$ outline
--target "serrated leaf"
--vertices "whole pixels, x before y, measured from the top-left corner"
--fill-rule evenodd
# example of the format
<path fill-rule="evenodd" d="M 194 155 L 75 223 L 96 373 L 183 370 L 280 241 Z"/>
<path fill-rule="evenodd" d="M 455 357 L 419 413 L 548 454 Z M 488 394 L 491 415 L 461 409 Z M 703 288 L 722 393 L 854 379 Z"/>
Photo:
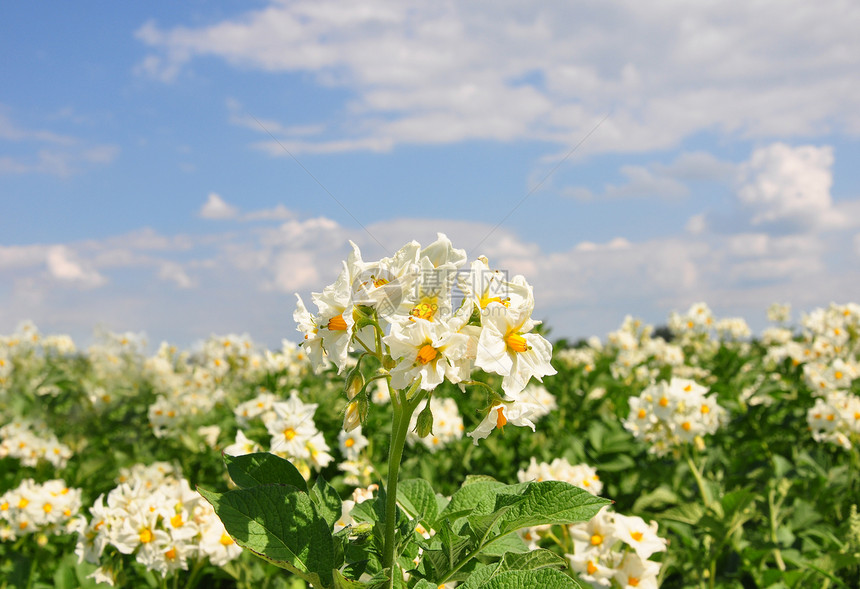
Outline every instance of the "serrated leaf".
<path fill-rule="evenodd" d="M 289 570 L 317 587 L 331 587 L 333 583 L 334 549 L 331 533 L 327 523 L 317 512 L 309 496 L 295 487 L 287 485 L 266 485 L 247 489 L 242 489 L 219 493 L 198 489 L 200 493 L 213 507 L 230 535 L 238 545 L 251 551 L 272 563 Z"/>
<path fill-rule="evenodd" d="M 260 452 L 238 456 L 223 455 L 224 460 L 231 478 L 240 488 L 252 488 L 258 486 L 270 484 L 281 484 L 290 485 L 306 493 L 308 492 L 307 482 L 294 465 L 287 460 L 273 454 Z"/>
<path fill-rule="evenodd" d="M 318 512 L 325 520 L 328 524 L 330 529 L 333 528 L 334 524 L 342 515 L 342 501 L 336 490 L 320 475 L 316 480 L 314 485 L 311 489 L 309 494 L 316 507 Z"/>

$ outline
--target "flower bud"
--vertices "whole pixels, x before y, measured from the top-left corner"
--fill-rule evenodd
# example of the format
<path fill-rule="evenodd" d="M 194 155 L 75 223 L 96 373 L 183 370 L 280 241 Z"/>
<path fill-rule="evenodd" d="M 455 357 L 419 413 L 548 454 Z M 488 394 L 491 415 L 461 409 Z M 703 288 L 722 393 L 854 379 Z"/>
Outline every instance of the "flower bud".
<path fill-rule="evenodd" d="M 369 402 L 366 394 L 361 394 L 354 398 L 347 406 L 345 411 L 343 429 L 348 433 L 366 421 L 369 408 Z"/>
<path fill-rule="evenodd" d="M 422 438 L 432 434 L 433 420 L 433 415 L 430 408 L 429 398 L 423 410 L 418 414 L 417 423 L 415 431 L 418 436 Z"/>
<path fill-rule="evenodd" d="M 359 401 L 355 400 L 348 403 L 345 413 L 343 427 L 344 431 L 349 432 L 353 430 L 361 424 Z"/>
<path fill-rule="evenodd" d="M 348 399 L 353 400 L 359 392 L 363 389 L 365 382 L 363 375 L 357 367 L 349 373 L 346 379 L 345 385 L 345 389 Z"/>

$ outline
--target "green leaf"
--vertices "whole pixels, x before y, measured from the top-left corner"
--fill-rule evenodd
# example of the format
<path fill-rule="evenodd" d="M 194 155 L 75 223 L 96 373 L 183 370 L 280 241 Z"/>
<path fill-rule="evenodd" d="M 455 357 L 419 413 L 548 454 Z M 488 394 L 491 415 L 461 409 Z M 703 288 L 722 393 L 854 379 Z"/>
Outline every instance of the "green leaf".
<path fill-rule="evenodd" d="M 335 570 L 333 578 L 334 582 L 334 589 L 363 589 L 371 587 L 371 585 L 363 582 L 350 580 L 343 576 L 340 571 Z"/>
<path fill-rule="evenodd" d="M 250 488 L 270 484 L 282 484 L 291 485 L 304 492 L 308 492 L 307 484 L 304 478 L 296 468 L 287 460 L 270 453 L 253 453 L 240 456 L 223 455 L 225 463 L 231 478 L 240 488 Z"/>
<path fill-rule="evenodd" d="M 702 517 L 705 509 L 698 503 L 689 503 L 687 504 L 678 506 L 667 510 L 662 513 L 660 517 L 692 525 L 697 524 Z"/>
<path fill-rule="evenodd" d="M 501 533 L 508 533 L 522 528 L 543 525 L 566 525 L 590 520 L 601 508 L 612 503 L 610 500 L 599 497 L 573 485 L 562 481 L 543 481 L 529 484 L 521 493 L 522 500 L 517 501 L 502 519 Z M 501 507 L 500 503 L 511 501 L 501 494 L 497 500 L 497 508 Z"/>
<path fill-rule="evenodd" d="M 448 516 L 453 522 L 466 514 L 470 513 L 482 502 L 492 501 L 499 491 L 509 486 L 494 480 L 477 480 L 473 482 L 463 484 L 452 496 L 451 500 L 438 516 L 439 520 Z M 490 513 L 491 506 L 483 513 Z"/>
<path fill-rule="evenodd" d="M 311 489 L 309 494 L 319 513 L 325 520 L 328 524 L 331 530 L 335 522 L 341 517 L 342 511 L 342 501 L 336 490 L 320 475 L 316 480 L 314 485 Z"/>
<path fill-rule="evenodd" d="M 420 519 L 426 527 L 433 528 L 436 522 L 438 511 L 438 504 L 435 492 L 428 481 L 421 479 L 400 480 L 397 490 L 398 502 L 401 506 L 411 517 Z"/>
<path fill-rule="evenodd" d="M 677 504 L 679 500 L 678 496 L 668 486 L 660 486 L 650 492 L 642 495 L 634 502 L 632 509 L 632 513 L 641 513 L 646 510 L 651 510 L 665 506 Z"/>
<path fill-rule="evenodd" d="M 529 551 L 528 547 L 518 534 L 506 534 L 506 535 L 495 538 L 481 550 L 480 555 L 490 557 L 500 557 L 508 553 L 525 553 Z"/>
<path fill-rule="evenodd" d="M 532 589 L 538 587 L 542 589 L 582 589 L 574 579 L 555 569 L 545 568 L 533 570 L 508 570 L 500 571 L 501 565 L 497 566 L 488 566 L 477 570 L 462 587 L 466 589 Z"/>
<path fill-rule="evenodd" d="M 567 568 L 567 560 L 546 549 L 538 549 L 519 554 L 509 553 L 505 554 L 501 561 L 477 569 L 461 588 L 466 589 L 484 587 L 489 580 L 507 571 L 520 571 Z"/>
<path fill-rule="evenodd" d="M 267 485 L 252 488 L 217 493 L 198 488 L 201 495 L 212 505 L 228 532 L 238 544 L 276 565 L 291 571 L 317 587 L 331 587 L 333 583 L 334 547 L 330 529 L 325 519 L 319 516 L 313 503 L 307 494 L 294 487 L 286 485 Z"/>
<path fill-rule="evenodd" d="M 505 570 L 533 570 L 547 568 L 567 568 L 568 561 L 564 558 L 549 550 L 538 548 L 538 549 L 523 553 L 509 553 L 505 554 L 500 566 Z"/>
<path fill-rule="evenodd" d="M 480 546 L 484 545 L 499 520 L 513 508 L 513 504 L 502 507 L 489 514 L 481 515 L 474 515 L 467 518 L 469 532 L 475 545 Z M 522 500 L 522 498 L 517 499 Z"/>

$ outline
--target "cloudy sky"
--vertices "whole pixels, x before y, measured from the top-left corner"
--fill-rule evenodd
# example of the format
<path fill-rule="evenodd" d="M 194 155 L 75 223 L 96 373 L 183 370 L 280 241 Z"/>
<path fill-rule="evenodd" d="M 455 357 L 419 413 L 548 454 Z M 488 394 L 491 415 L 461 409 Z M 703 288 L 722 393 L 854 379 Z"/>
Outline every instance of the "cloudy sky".
<path fill-rule="evenodd" d="M 535 287 L 537 310 L 556 336 L 604 335 L 629 314 L 660 324 L 670 312 L 704 299 L 720 317 L 741 315 L 760 330 L 770 301 L 792 302 L 796 313 L 834 302 L 860 301 L 860 4 L 852 0 L 778 1 L 575 0 L 570 2 L 226 1 L 124 3 L 6 2 L 0 10 L 0 334 L 13 332 L 20 320 L 31 319 L 45 332 L 67 332 L 84 344 L 96 325 L 187 345 L 214 333 L 245 332 L 267 345 L 298 338 L 292 318 L 295 291 L 305 295 L 333 281 L 352 238 L 370 260 L 415 239 L 427 243 L 441 230 L 472 257 L 486 253 L 494 266 L 525 275 Z"/>

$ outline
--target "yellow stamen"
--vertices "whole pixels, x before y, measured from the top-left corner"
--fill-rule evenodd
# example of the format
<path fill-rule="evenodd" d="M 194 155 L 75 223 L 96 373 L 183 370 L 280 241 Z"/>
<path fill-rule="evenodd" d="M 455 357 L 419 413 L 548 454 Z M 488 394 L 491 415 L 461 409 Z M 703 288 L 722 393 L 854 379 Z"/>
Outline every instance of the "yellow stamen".
<path fill-rule="evenodd" d="M 437 355 L 437 351 L 434 347 L 429 344 L 425 344 L 419 351 L 417 356 L 417 360 L 420 364 L 425 365 L 435 359 Z"/>
<path fill-rule="evenodd" d="M 171 524 L 174 528 L 178 528 L 182 526 L 183 525 L 183 521 L 181 513 L 177 513 L 177 514 L 173 516 L 170 520 Z"/>
<path fill-rule="evenodd" d="M 643 536 L 643 532 L 633 531 L 635 532 L 631 532 L 631 535 L 632 539 L 638 542 L 642 540 Z"/>
<path fill-rule="evenodd" d="M 644 419 L 647 415 L 647 413 L 645 409 L 640 409 L 637 414 L 639 419 Z"/>
<path fill-rule="evenodd" d="M 709 406 L 707 405 L 702 405 L 700 411 L 703 414 L 708 414 L 711 410 Z"/>
<path fill-rule="evenodd" d="M 523 336 L 516 333 L 512 332 L 505 337 L 505 342 L 509 350 L 520 353 L 527 351 L 528 347 L 527 342 Z"/>
<path fill-rule="evenodd" d="M 497 411 L 496 428 L 503 428 L 507 423 L 507 419 L 503 412 L 503 406 L 498 406 Z"/>
<path fill-rule="evenodd" d="M 222 535 L 219 541 L 221 545 L 228 546 L 233 545 L 234 541 L 227 533 L 222 533 Z"/>
<path fill-rule="evenodd" d="M 330 331 L 344 331 L 348 329 L 347 325 L 343 317 L 343 313 L 330 319 L 327 326 Z"/>
<path fill-rule="evenodd" d="M 685 391 L 683 392 L 689 392 L 692 390 L 692 386 L 689 384 L 685 386 L 683 390 Z"/>
<path fill-rule="evenodd" d="M 423 301 L 417 305 L 410 311 L 410 315 L 414 318 L 419 318 L 432 321 L 437 307 L 435 300 L 426 299 L 428 300 Z"/>
<path fill-rule="evenodd" d="M 602 544 L 604 539 L 602 535 L 596 533 L 591 536 L 590 541 L 591 545 L 596 546 L 600 545 Z"/>
<path fill-rule="evenodd" d="M 175 548 L 175 547 L 170 549 L 165 552 L 165 557 L 169 560 L 174 560 L 177 556 L 177 552 Z"/>
<path fill-rule="evenodd" d="M 43 511 L 46 513 L 50 513 L 53 509 L 53 507 L 51 503 L 45 503 L 43 506 Z"/>
<path fill-rule="evenodd" d="M 836 371 L 834 374 L 835 379 L 839 380 L 843 378 L 843 373 L 840 371 Z"/>
<path fill-rule="evenodd" d="M 682 429 L 684 429 L 684 431 L 690 431 L 691 427 L 691 424 L 688 422 L 683 422 L 682 425 Z"/>
<path fill-rule="evenodd" d="M 152 532 L 149 528 L 145 528 L 139 532 L 139 538 L 140 542 L 146 544 L 150 542 L 155 538 Z"/>
<path fill-rule="evenodd" d="M 19 509 L 23 509 L 26 508 L 29 503 L 29 500 L 23 497 L 22 497 L 19 502 L 18 507 Z"/>
<path fill-rule="evenodd" d="M 587 572 L 589 575 L 593 575 L 596 571 L 597 573 L 597 568 L 593 561 L 589 560 L 587 564 Z"/>
<path fill-rule="evenodd" d="M 669 402 L 668 398 L 664 397 L 662 397 L 659 401 L 658 403 L 661 407 L 665 407 L 664 408 L 668 406 Z"/>
<path fill-rule="evenodd" d="M 355 439 L 351 438 L 349 438 L 344 441 L 344 445 L 348 448 L 351 448 L 355 443 Z"/>
<path fill-rule="evenodd" d="M 628 585 L 633 586 L 631 587 L 636 587 L 640 584 L 640 579 L 635 577 L 628 577 Z"/>
<path fill-rule="evenodd" d="M 284 437 L 289 441 L 293 439 L 297 434 L 297 432 L 291 427 L 287 427 L 283 432 Z"/>

